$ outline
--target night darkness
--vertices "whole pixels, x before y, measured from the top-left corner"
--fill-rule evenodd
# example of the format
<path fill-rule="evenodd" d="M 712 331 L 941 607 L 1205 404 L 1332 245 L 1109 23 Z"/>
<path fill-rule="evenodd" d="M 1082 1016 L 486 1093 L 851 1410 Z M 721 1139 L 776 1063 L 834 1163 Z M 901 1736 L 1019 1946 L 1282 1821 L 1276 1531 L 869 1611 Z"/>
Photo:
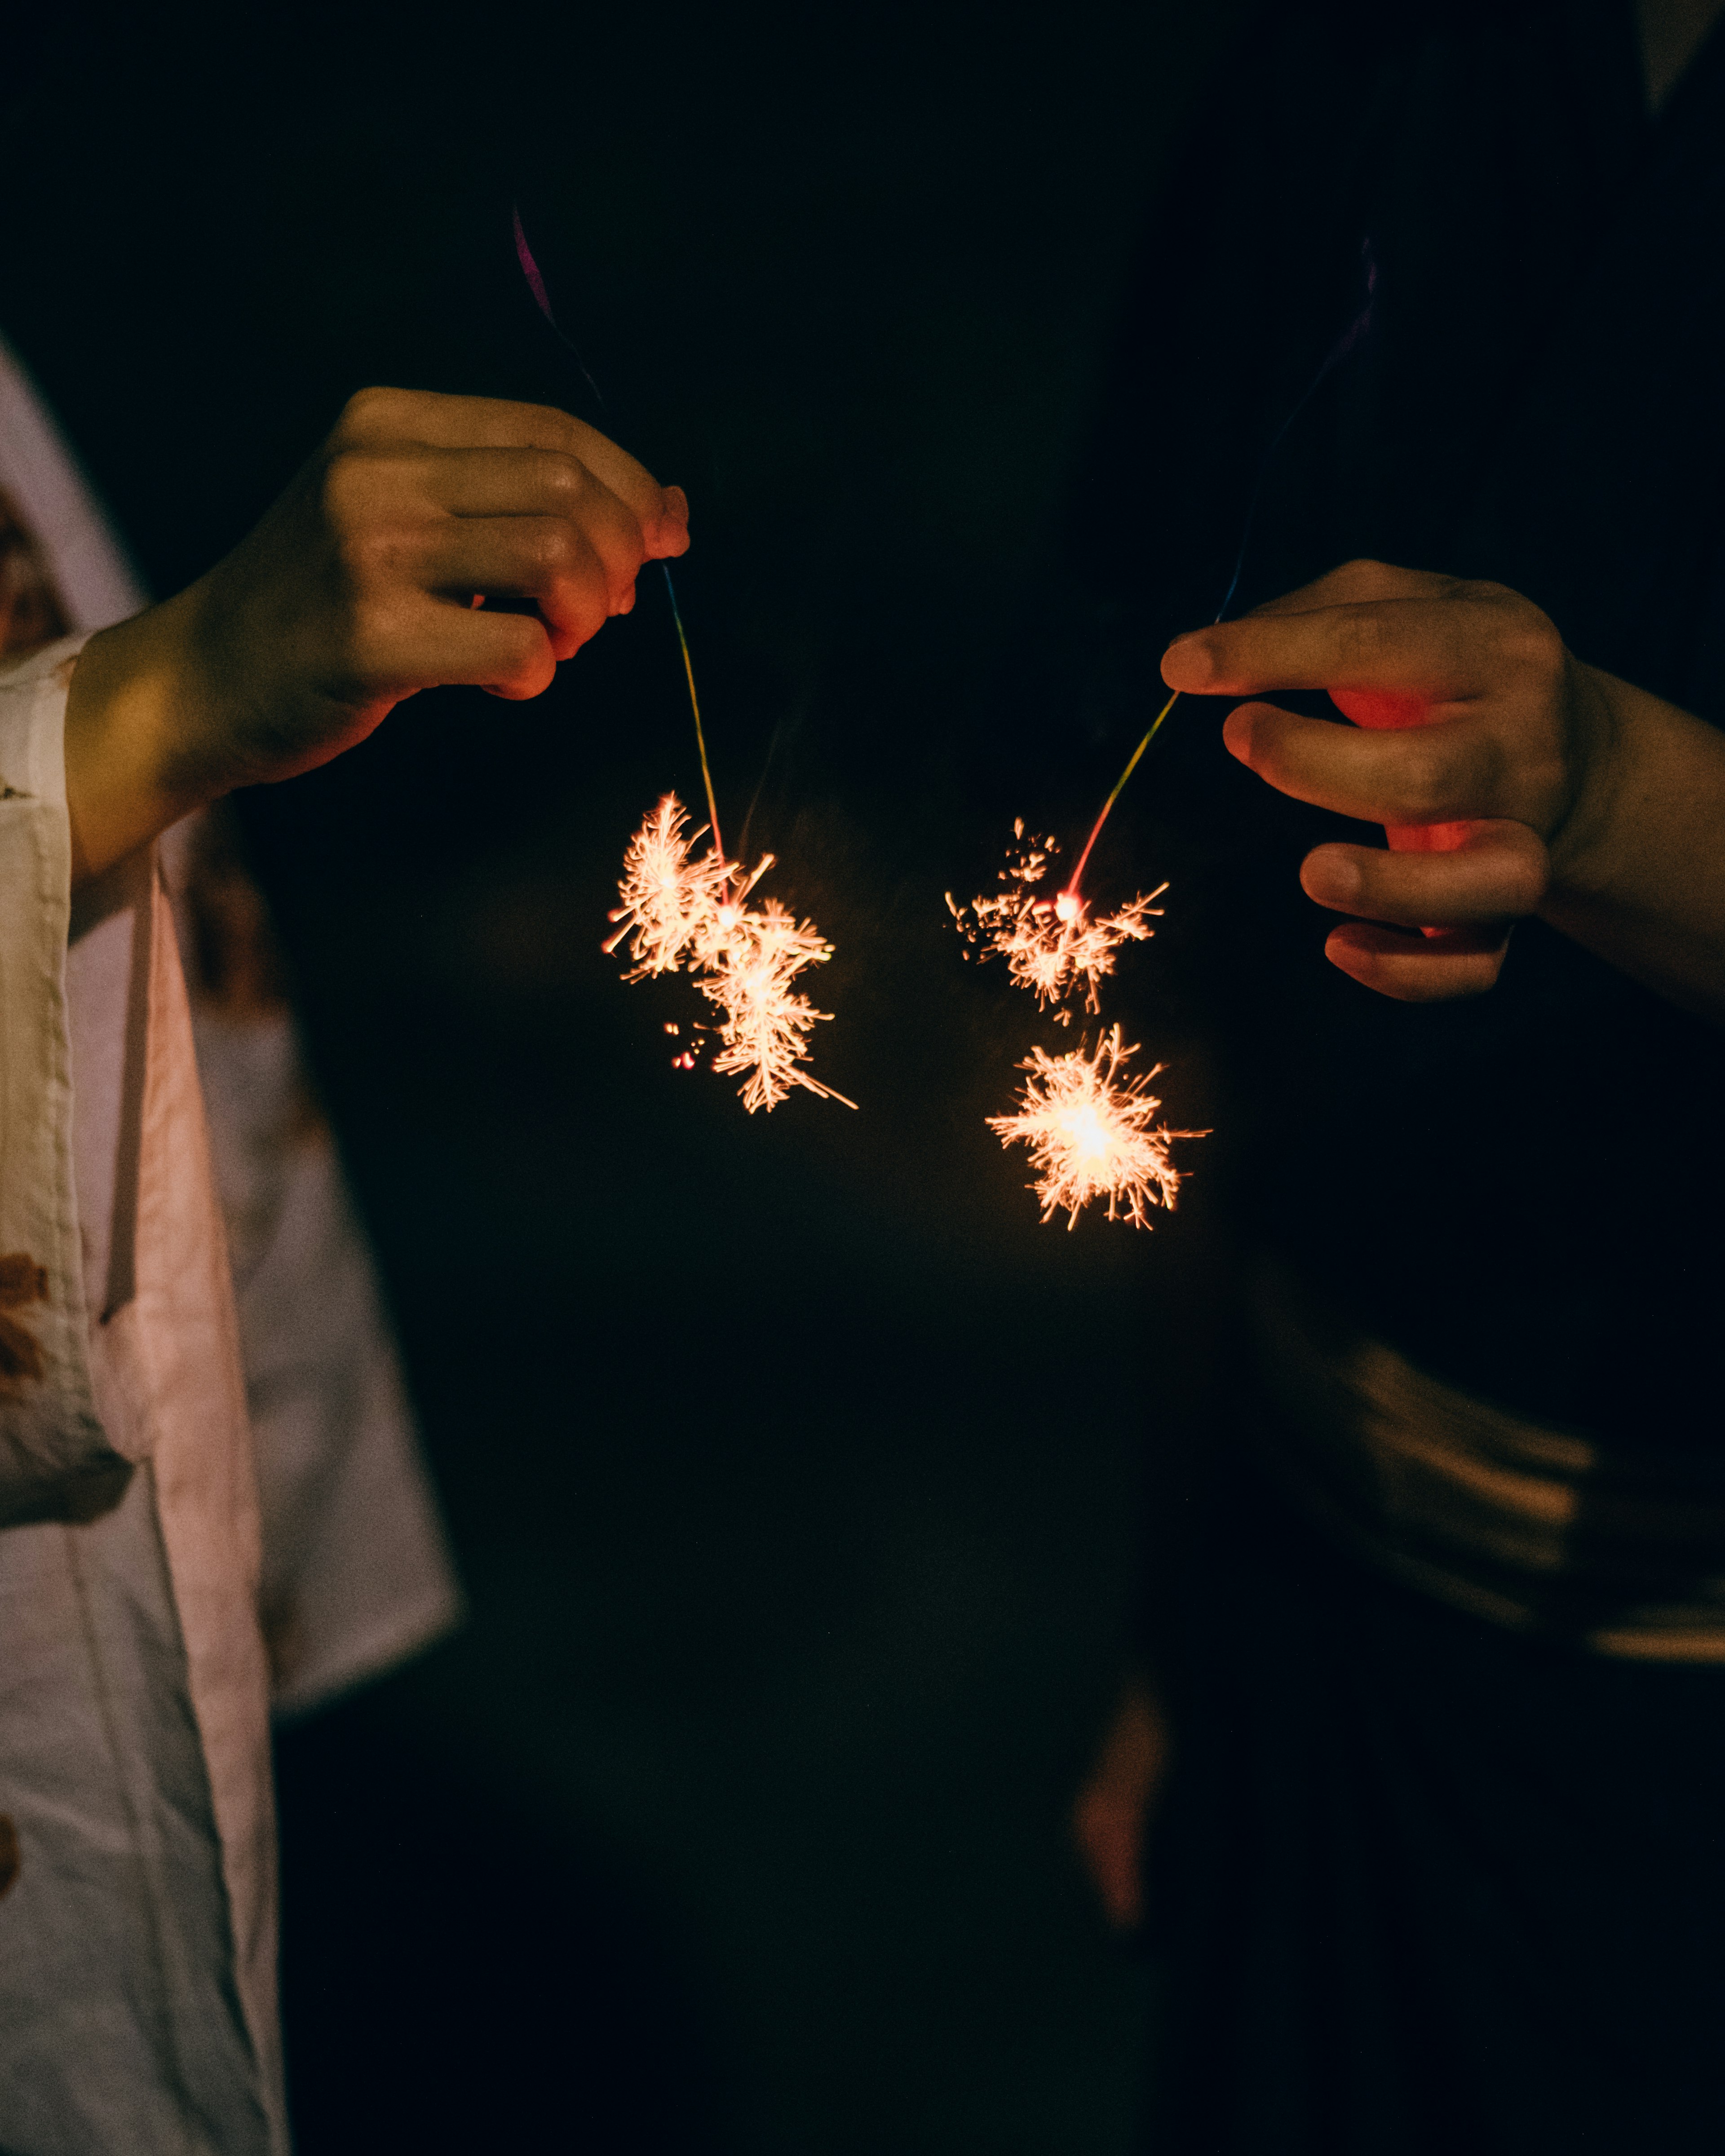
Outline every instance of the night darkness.
<path fill-rule="evenodd" d="M 371 381 L 561 403 L 602 424 L 692 499 L 695 547 L 679 576 L 726 821 L 782 860 L 772 887 L 833 937 L 816 1067 L 861 1113 L 802 1097 L 751 1120 L 723 1081 L 671 1071 L 661 1029 L 687 990 L 624 987 L 598 947 L 624 839 L 660 791 L 700 784 L 662 588 L 521 707 L 457 690 L 420 697 L 327 771 L 244 800 L 244 824 L 291 954 L 314 1062 L 380 1255 L 472 1606 L 465 1631 L 414 1668 L 285 1736 L 281 1748 L 290 2070 L 304 2156 L 376 2148 L 1105 2153 L 1126 2146 L 1144 1998 L 1070 1854 L 1065 1809 L 1111 1704 L 1131 1596 L 1139 1450 L 1202 1270 L 1203 1201 L 1155 1234 L 1040 1229 L 1022 1173 L 984 1130 L 1036 1028 L 999 978 L 962 965 L 942 892 L 986 878 L 1014 812 L 1081 832 L 1131 738 L 1074 701 L 1053 539 L 1137 230 L 1206 55 L 1236 11 L 1131 6 L 701 9 L 650 10 L 85 15 L 49 39 L 16 111 L 0 320 L 54 403 L 156 591 L 177 589 L 244 532 L 357 388 Z M 508 235 L 512 199 L 608 403 L 600 413 L 522 291 Z M 1177 1037 L 1151 947 L 1127 961 L 1120 1014 Z M 1199 1076 L 1176 1056 L 1164 1086 L 1177 1125 L 1204 1120 Z M 1140 888 L 1129 801 L 1098 870 Z"/>

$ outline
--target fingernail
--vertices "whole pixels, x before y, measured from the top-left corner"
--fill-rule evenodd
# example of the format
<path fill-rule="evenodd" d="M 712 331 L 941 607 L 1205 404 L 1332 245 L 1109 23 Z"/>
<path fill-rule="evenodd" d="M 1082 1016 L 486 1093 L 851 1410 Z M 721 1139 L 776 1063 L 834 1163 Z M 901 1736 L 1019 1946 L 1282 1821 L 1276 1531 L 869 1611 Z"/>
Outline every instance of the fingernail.
<path fill-rule="evenodd" d="M 1178 670 L 1187 685 L 1196 685 L 1209 678 L 1211 671 L 1209 654 L 1202 644 L 1203 631 L 1186 632 L 1173 639 L 1165 650 L 1162 667 L 1164 680 L 1169 680 L 1171 662 L 1176 662 Z"/>
<path fill-rule="evenodd" d="M 1345 906 L 1358 898 L 1363 886 L 1363 873 L 1358 863 L 1345 855 L 1327 855 L 1308 860 L 1301 878 L 1308 895 L 1319 902 Z"/>

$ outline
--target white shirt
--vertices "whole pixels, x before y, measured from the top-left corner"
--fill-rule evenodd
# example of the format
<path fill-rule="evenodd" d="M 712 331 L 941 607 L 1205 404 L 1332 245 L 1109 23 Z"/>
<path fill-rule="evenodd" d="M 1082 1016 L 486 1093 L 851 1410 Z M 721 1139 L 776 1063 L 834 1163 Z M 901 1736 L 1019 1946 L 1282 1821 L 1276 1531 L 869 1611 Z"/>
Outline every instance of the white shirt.
<path fill-rule="evenodd" d="M 37 1363 L 0 1382 L 0 1797 L 19 1839 L 21 1872 L 0 1906 L 0 2145 L 12 2156 L 93 2156 L 99 2151 L 271 2156 L 287 2147 L 276 2023 L 274 1835 L 268 1750 L 268 1673 L 256 1610 L 261 1558 L 255 1484 L 231 1289 L 172 912 L 152 856 L 134 858 L 72 906 L 62 738 L 71 640 L 0 674 L 0 1260 L 23 1258 L 27 1293 L 7 1313 L 34 1339 Z"/>
<path fill-rule="evenodd" d="M 0 1906 L 0 2151 L 6 2156 L 272 2156 L 287 2148 L 275 1999 L 275 1904 L 267 1714 L 305 1710 L 446 1630 L 460 1608 L 369 1260 L 326 1129 L 306 1127 L 296 1037 L 285 1010 L 240 1023 L 188 1008 L 167 894 L 151 851 L 71 900 L 62 739 L 66 681 L 81 635 L 0 673 L 0 1812 L 16 1830 L 22 1863 Z M 45 552 L 62 605 L 84 634 L 138 612 L 145 598 L 40 399 L 0 341 L 0 483 Z M 184 826 L 162 849 L 170 870 L 184 859 Z"/>

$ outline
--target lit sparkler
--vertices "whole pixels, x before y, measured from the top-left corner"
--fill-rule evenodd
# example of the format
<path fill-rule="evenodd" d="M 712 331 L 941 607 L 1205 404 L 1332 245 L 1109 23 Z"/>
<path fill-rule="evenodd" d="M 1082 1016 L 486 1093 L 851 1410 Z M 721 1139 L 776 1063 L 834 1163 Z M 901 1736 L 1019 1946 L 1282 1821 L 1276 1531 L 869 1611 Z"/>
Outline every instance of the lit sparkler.
<path fill-rule="evenodd" d="M 1052 838 L 1026 838 L 1024 823 L 1019 819 L 999 894 L 980 896 L 962 907 L 948 891 L 946 900 L 961 934 L 983 962 L 997 954 L 1005 957 L 1012 981 L 1034 992 L 1040 1008 L 1060 1003 L 1082 986 L 1088 1011 L 1099 1013 L 1098 983 L 1115 970 L 1116 954 L 1124 942 L 1145 941 L 1155 932 L 1149 921 L 1163 912 L 1154 903 L 1168 886 L 1135 897 L 1113 914 L 1095 915 L 1072 886 L 1051 897 L 1036 890 L 1047 875 L 1059 845 Z M 1056 1013 L 1056 1023 L 1070 1024 L 1070 1008 Z"/>
<path fill-rule="evenodd" d="M 632 981 L 676 971 L 688 971 L 701 993 L 722 1014 L 713 1029 L 720 1045 L 711 1067 L 718 1074 L 745 1075 L 740 1095 L 748 1112 L 778 1106 L 795 1086 L 853 1107 L 856 1106 L 803 1070 L 812 1026 L 832 1015 L 817 1009 L 793 984 L 807 967 L 829 960 L 834 950 L 810 922 L 798 921 L 773 898 L 752 907 L 747 896 L 774 862 L 767 854 L 751 873 L 726 860 L 716 845 L 694 852 L 707 826 L 690 832 L 688 813 L 674 795 L 667 795 L 649 815 L 627 849 L 619 906 L 609 917 L 622 925 L 603 947 L 610 953 L 626 940 L 634 967 L 624 978 Z M 696 1052 L 682 1049 L 672 1060 L 677 1068 L 696 1068 Z"/>
<path fill-rule="evenodd" d="M 1117 1024 L 1088 1053 L 1081 1046 L 1059 1057 L 1035 1047 L 1021 1067 L 1030 1073 L 1014 1113 L 987 1119 L 1005 1147 L 1020 1142 L 1030 1146 L 1045 1223 L 1065 1209 L 1071 1228 L 1086 1204 L 1106 1196 L 1108 1216 L 1147 1228 L 1147 1204 L 1173 1209 L 1180 1178 L 1168 1152 L 1173 1141 L 1207 1133 L 1168 1131 L 1154 1124 L 1161 1103 L 1147 1088 L 1162 1065 L 1139 1077 L 1119 1074 L 1137 1048 L 1123 1046 Z M 1057 1004 L 1056 1023 L 1071 1024 L 1070 998 L 1082 988 L 1086 1009 L 1098 1014 L 1100 983 L 1113 973 L 1122 945 L 1151 937 L 1166 883 L 1133 898 L 1111 914 L 1093 914 L 1077 889 L 1076 874 L 1055 896 L 1040 893 L 1059 848 L 1055 839 L 1029 836 L 1019 819 L 999 894 L 980 896 L 964 907 L 946 895 L 960 933 L 981 959 L 1004 955 L 1014 983 L 1033 990 L 1040 1008 Z"/>
<path fill-rule="evenodd" d="M 1180 1178 L 1168 1158 L 1170 1143 L 1209 1133 L 1168 1131 L 1153 1125 L 1160 1103 L 1147 1090 L 1161 1065 L 1142 1076 L 1122 1079 L 1117 1073 L 1136 1049 L 1123 1048 L 1117 1024 L 1087 1055 L 1082 1047 L 1055 1058 L 1038 1047 L 1020 1067 L 1030 1072 L 1015 1113 L 987 1119 L 1005 1144 L 1029 1144 L 1045 1223 L 1064 1208 L 1072 1227 L 1085 1204 L 1106 1195 L 1109 1216 L 1147 1227 L 1146 1203 L 1172 1209 Z M 1000 875 L 1004 891 L 962 907 L 947 894 L 959 932 L 982 957 L 1004 955 L 1012 980 L 1034 991 L 1040 1007 L 1063 1001 L 1082 981 L 1088 1011 L 1099 1014 L 1098 983 L 1114 970 L 1116 953 L 1124 942 L 1144 940 L 1166 883 L 1110 916 L 1091 916 L 1081 886 L 1089 859 L 1118 798 L 1180 697 L 1178 690 L 1162 705 L 1102 805 L 1065 886 L 1052 901 L 1035 892 L 1057 849 L 1052 839 L 1025 840 L 1022 819 L 1014 825 L 1018 850 Z M 1270 444 L 1253 486 L 1230 583 L 1214 620 L 1225 618 L 1238 590 L 1266 475 L 1279 448 L 1320 385 L 1370 331 L 1377 277 L 1370 239 L 1363 244 L 1363 304 Z M 1062 1008 L 1056 1022 L 1070 1024 L 1070 1009 Z"/>
<path fill-rule="evenodd" d="M 1207 1132 L 1173 1132 L 1154 1122 L 1162 1103 L 1147 1088 L 1163 1066 L 1127 1078 L 1118 1073 L 1137 1048 L 1124 1046 L 1117 1024 L 1087 1053 L 1081 1047 L 1055 1058 L 1037 1047 L 1019 1067 L 1029 1072 L 1015 1112 L 987 1119 L 1005 1146 L 1021 1142 L 1029 1147 L 1036 1180 L 1029 1186 L 1041 1201 L 1044 1223 L 1065 1209 L 1070 1230 L 1086 1204 L 1106 1197 L 1108 1219 L 1126 1219 L 1137 1227 L 1149 1228 L 1147 1205 L 1173 1210 L 1182 1173 L 1173 1166 L 1168 1147 L 1175 1142 L 1208 1135 Z"/>
<path fill-rule="evenodd" d="M 709 823 L 691 832 L 688 814 L 673 793 L 663 798 L 629 844 L 613 921 L 621 925 L 603 947 L 608 954 L 628 941 L 631 981 L 686 970 L 704 997 L 722 1014 L 715 1027 L 694 1026 L 694 1033 L 716 1032 L 720 1045 L 711 1066 L 719 1074 L 744 1075 L 741 1096 L 747 1111 L 778 1106 L 795 1086 L 854 1108 L 857 1106 L 803 1070 L 812 1027 L 833 1015 L 818 1009 L 792 985 L 806 968 L 829 961 L 834 950 L 809 921 L 798 921 L 773 898 L 754 908 L 746 901 L 774 860 L 767 854 L 751 873 L 726 858 L 690 649 L 669 564 L 660 563 L 687 685 Z M 572 355 L 601 406 L 605 403 L 578 347 L 558 326 L 517 208 L 512 213 L 513 238 L 521 270 L 544 320 Z M 696 1051 L 684 1048 L 672 1059 L 675 1068 L 695 1069 Z M 699 855 L 695 849 L 704 835 L 710 842 Z"/>

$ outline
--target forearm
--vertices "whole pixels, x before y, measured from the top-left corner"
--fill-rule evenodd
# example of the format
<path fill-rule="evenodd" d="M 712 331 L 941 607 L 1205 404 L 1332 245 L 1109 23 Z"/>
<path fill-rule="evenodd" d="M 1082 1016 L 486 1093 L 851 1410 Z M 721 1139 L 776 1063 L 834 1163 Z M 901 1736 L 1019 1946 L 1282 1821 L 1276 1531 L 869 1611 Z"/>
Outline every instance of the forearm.
<path fill-rule="evenodd" d="M 1591 670 L 1611 711 L 1615 739 L 1597 800 L 1585 802 L 1553 849 L 1553 880 L 1538 915 L 1562 932 L 1669 998 L 1704 1016 L 1725 1023 L 1725 734 L 1640 689 Z"/>

